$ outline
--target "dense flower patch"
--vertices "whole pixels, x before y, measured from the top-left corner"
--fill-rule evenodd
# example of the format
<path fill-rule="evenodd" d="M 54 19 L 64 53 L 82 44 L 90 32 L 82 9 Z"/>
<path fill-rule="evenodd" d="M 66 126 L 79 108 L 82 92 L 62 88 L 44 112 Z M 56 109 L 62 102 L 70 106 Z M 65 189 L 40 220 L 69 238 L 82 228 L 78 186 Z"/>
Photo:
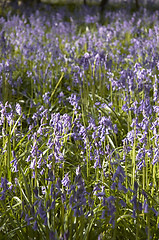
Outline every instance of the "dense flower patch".
<path fill-rule="evenodd" d="M 159 32 L 158 11 L 151 13 L 144 9 L 132 14 L 124 10 L 107 12 L 105 25 L 98 24 L 99 14 L 97 10 L 82 7 L 70 13 L 66 7 L 56 11 L 49 9 L 17 15 L 8 14 L 6 19 L 0 17 L 0 49 L 1 53 L 0 62 L 0 162 L 1 166 L 0 171 L 1 182 L 0 187 L 0 238 L 5 239 L 130 239 L 158 239 L 159 231 L 159 195 L 158 191 L 159 183 L 158 173 L 159 169 L 159 91 L 158 87 L 159 65 Z"/>

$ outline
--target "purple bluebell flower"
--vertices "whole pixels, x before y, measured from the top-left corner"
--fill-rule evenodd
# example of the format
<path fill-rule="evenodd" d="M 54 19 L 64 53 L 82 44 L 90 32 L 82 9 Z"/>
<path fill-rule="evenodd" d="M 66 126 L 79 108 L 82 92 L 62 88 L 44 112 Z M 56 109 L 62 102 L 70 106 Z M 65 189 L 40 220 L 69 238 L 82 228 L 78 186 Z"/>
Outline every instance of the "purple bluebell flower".
<path fill-rule="evenodd" d="M 75 114 L 77 114 L 77 112 L 80 108 L 79 103 L 79 97 L 76 96 L 78 95 L 72 94 L 71 95 L 68 99 L 70 103 L 74 108 Z"/>
<path fill-rule="evenodd" d="M 117 169 L 113 176 L 112 181 L 116 181 L 114 180 L 118 177 L 121 177 L 121 181 L 123 181 L 126 176 L 124 171 L 122 167 L 119 165 L 118 165 Z"/>
<path fill-rule="evenodd" d="M 27 226 L 28 225 L 32 224 L 29 222 L 34 219 L 32 218 L 34 217 L 29 217 L 29 215 L 27 213 L 25 216 L 25 221 L 27 222 Z"/>
<path fill-rule="evenodd" d="M 64 233 L 63 240 L 68 240 L 69 238 L 69 230 L 68 230 Z"/>
<path fill-rule="evenodd" d="M 81 58 L 79 63 L 81 64 L 79 65 L 83 65 L 85 71 L 86 70 L 87 70 L 89 66 L 91 56 L 90 55 L 87 51 L 82 58 Z"/>
<path fill-rule="evenodd" d="M 61 91 L 58 96 L 59 102 L 59 103 L 63 102 L 65 105 L 64 96 L 65 96 L 63 92 L 64 91 Z"/>
<path fill-rule="evenodd" d="M 153 206 L 151 209 L 154 213 L 156 217 L 159 215 L 159 211 L 157 211 Z"/>
<path fill-rule="evenodd" d="M 132 203 L 135 210 L 136 212 L 137 208 L 137 196 L 135 194 L 132 199 L 129 201 Z"/>
<path fill-rule="evenodd" d="M 70 186 L 70 190 L 69 188 L 68 193 L 71 193 L 71 195 L 69 199 L 69 204 L 72 209 L 74 212 L 74 216 L 79 216 L 84 214 L 83 211 L 84 206 L 86 206 L 87 202 L 86 203 L 86 198 L 87 192 L 86 192 L 84 180 L 82 179 L 80 167 L 79 166 L 76 170 L 75 184 L 77 185 L 73 186 L 75 185 Z"/>
<path fill-rule="evenodd" d="M 157 146 L 154 150 L 154 155 L 152 164 L 155 165 L 158 161 L 159 163 L 159 147 Z"/>
<path fill-rule="evenodd" d="M 94 153 L 95 157 L 94 156 L 95 163 L 94 164 L 94 168 L 98 168 L 96 167 L 101 168 L 101 160 L 100 155 L 98 149 L 95 149 Z"/>
<path fill-rule="evenodd" d="M 122 199 L 118 202 L 122 205 L 121 206 L 125 208 L 126 206 L 126 204 Z"/>
<path fill-rule="evenodd" d="M 48 220 L 47 215 L 44 219 L 44 226 L 47 226 L 48 224 Z"/>
<path fill-rule="evenodd" d="M 134 130 L 130 130 L 132 131 L 129 131 L 126 138 L 127 138 L 129 142 L 133 145 L 135 134 Z"/>
<path fill-rule="evenodd" d="M 49 239 L 52 240 L 56 240 L 55 233 L 52 231 L 50 231 L 49 235 Z"/>
<path fill-rule="evenodd" d="M 101 104 L 101 102 L 95 102 L 95 106 L 100 106 Z"/>
<path fill-rule="evenodd" d="M 14 172 L 18 172 L 19 171 L 18 168 L 18 160 L 15 155 L 15 153 L 13 150 L 12 153 L 14 159 L 10 162 L 12 165 L 12 171 Z"/>
<path fill-rule="evenodd" d="M 103 210 L 102 212 L 101 219 L 105 219 L 106 210 Z"/>
<path fill-rule="evenodd" d="M 3 190 L 4 191 L 0 192 L 1 195 L 0 198 L 1 201 L 5 200 L 5 191 Z"/>
<path fill-rule="evenodd" d="M 111 195 L 111 197 L 110 195 L 107 199 L 106 197 L 106 200 L 108 203 L 113 202 L 115 201 L 115 197 Z"/>
<path fill-rule="evenodd" d="M 156 101 L 157 101 L 159 97 L 157 96 L 159 96 L 158 93 L 158 87 L 157 89 L 158 84 L 158 80 L 156 74 L 155 77 L 155 82 L 153 88 L 154 86 L 154 95 L 153 100 Z"/>
<path fill-rule="evenodd" d="M 115 227 L 115 214 L 112 214 L 110 218 L 109 223 L 112 224 L 113 228 Z"/>
<path fill-rule="evenodd" d="M 74 200 L 74 197 L 71 195 L 69 199 L 69 204 L 71 208 L 72 208 Z"/>
<path fill-rule="evenodd" d="M 45 104 L 50 104 L 50 92 L 45 92 L 47 93 L 43 94 L 43 99 Z"/>
<path fill-rule="evenodd" d="M 148 196 L 144 190 L 141 191 L 143 192 L 141 192 L 143 196 L 147 199 L 148 199 Z"/>
<path fill-rule="evenodd" d="M 8 184 L 9 183 L 7 179 L 4 177 L 5 178 L 1 177 L 1 183 L 0 187 L 4 190 L 7 191 L 9 189 Z"/>
<path fill-rule="evenodd" d="M 145 160 L 143 159 L 138 163 L 137 164 L 137 169 L 140 170 L 145 166 Z"/>
<path fill-rule="evenodd" d="M 37 219 L 34 223 L 33 230 L 36 231 L 38 230 L 38 226 Z"/>
<path fill-rule="evenodd" d="M 122 184 L 119 180 L 118 185 L 118 190 L 120 191 L 121 190 L 125 193 L 129 192 L 128 191 L 128 189 L 126 189 L 126 187 L 122 185 Z"/>
<path fill-rule="evenodd" d="M 133 209 L 132 217 L 135 218 L 136 218 L 136 211 L 137 210 Z"/>
<path fill-rule="evenodd" d="M 136 211 L 142 211 L 142 204 L 139 200 L 138 202 L 137 196 L 135 193 L 133 197 L 130 201 L 133 205 L 133 213 L 132 217 L 135 218 L 136 218 Z"/>
<path fill-rule="evenodd" d="M 44 212 L 44 208 L 41 201 L 40 200 L 37 212 L 43 220 L 44 219 L 47 217 L 46 212 L 45 210 Z"/>
<path fill-rule="evenodd" d="M 93 189 L 93 193 L 96 194 L 98 190 L 99 192 L 100 188 L 99 188 L 98 184 L 96 184 Z"/>
<path fill-rule="evenodd" d="M 134 189 L 136 193 L 137 191 L 139 186 L 138 185 L 137 181 L 135 181 L 134 184 Z"/>
<path fill-rule="evenodd" d="M 55 200 L 53 200 L 48 210 L 49 211 L 53 209 L 55 209 Z"/>
<path fill-rule="evenodd" d="M 145 200 L 143 205 L 144 213 L 148 213 L 149 211 L 149 207 L 147 201 L 148 200 Z"/>
<path fill-rule="evenodd" d="M 38 195 L 38 188 L 37 187 L 34 189 L 33 190 L 34 193 L 36 198 L 40 197 Z"/>
<path fill-rule="evenodd" d="M 111 189 L 114 190 L 116 189 L 117 183 L 115 182 L 113 182 L 111 186 Z"/>
<path fill-rule="evenodd" d="M 105 196 L 105 192 L 98 192 L 98 193 L 94 195 L 98 196 L 99 200 L 100 198 Z"/>

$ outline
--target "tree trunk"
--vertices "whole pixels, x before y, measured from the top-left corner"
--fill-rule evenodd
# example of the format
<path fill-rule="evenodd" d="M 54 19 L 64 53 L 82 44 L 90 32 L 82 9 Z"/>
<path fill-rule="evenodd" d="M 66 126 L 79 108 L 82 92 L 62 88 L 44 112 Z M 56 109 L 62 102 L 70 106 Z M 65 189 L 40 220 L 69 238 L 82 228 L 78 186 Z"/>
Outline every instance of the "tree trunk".
<path fill-rule="evenodd" d="M 84 0 L 84 5 L 87 5 L 87 0 Z"/>
<path fill-rule="evenodd" d="M 103 12 L 106 5 L 108 4 L 109 0 L 101 0 L 100 7 L 101 12 Z"/>
<path fill-rule="evenodd" d="M 108 4 L 109 0 L 101 0 L 100 6 L 103 7 L 104 7 Z"/>
<path fill-rule="evenodd" d="M 110 0 L 101 0 L 100 7 L 102 8 L 106 7 L 104 6 L 107 5 L 109 1 Z M 87 5 L 87 0 L 84 0 L 84 5 Z M 137 1 L 139 0 L 135 0 Z"/>
<path fill-rule="evenodd" d="M 26 6 L 34 6 L 42 2 L 40 1 L 42 0 L 21 0 L 22 4 Z"/>
<path fill-rule="evenodd" d="M 138 9 L 139 8 L 139 4 L 138 0 L 134 0 L 136 1 L 136 8 Z"/>

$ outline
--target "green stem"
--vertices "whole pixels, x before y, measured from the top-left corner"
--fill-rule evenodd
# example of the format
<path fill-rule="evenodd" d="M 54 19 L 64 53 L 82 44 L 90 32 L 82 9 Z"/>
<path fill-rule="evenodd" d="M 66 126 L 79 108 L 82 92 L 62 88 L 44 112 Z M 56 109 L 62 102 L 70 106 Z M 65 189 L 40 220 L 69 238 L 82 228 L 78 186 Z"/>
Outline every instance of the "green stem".
<path fill-rule="evenodd" d="M 136 164 L 136 160 L 135 162 L 136 158 L 136 151 L 135 153 L 136 147 L 136 126 L 135 124 L 134 131 L 134 142 L 133 146 L 132 159 L 132 171 L 133 169 L 132 177 L 131 186 L 132 184 L 132 189 L 134 189 L 135 174 Z"/>

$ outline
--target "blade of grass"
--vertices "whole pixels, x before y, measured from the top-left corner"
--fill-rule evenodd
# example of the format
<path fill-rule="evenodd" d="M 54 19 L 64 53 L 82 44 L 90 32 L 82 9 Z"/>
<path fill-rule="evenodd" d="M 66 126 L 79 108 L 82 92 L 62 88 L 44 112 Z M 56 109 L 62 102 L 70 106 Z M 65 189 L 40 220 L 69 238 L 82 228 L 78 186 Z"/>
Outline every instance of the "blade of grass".
<path fill-rule="evenodd" d="M 58 87 L 64 76 L 64 72 L 62 72 L 61 76 L 53 91 L 49 100 L 50 101 L 51 101 L 56 91 L 56 90 Z"/>

